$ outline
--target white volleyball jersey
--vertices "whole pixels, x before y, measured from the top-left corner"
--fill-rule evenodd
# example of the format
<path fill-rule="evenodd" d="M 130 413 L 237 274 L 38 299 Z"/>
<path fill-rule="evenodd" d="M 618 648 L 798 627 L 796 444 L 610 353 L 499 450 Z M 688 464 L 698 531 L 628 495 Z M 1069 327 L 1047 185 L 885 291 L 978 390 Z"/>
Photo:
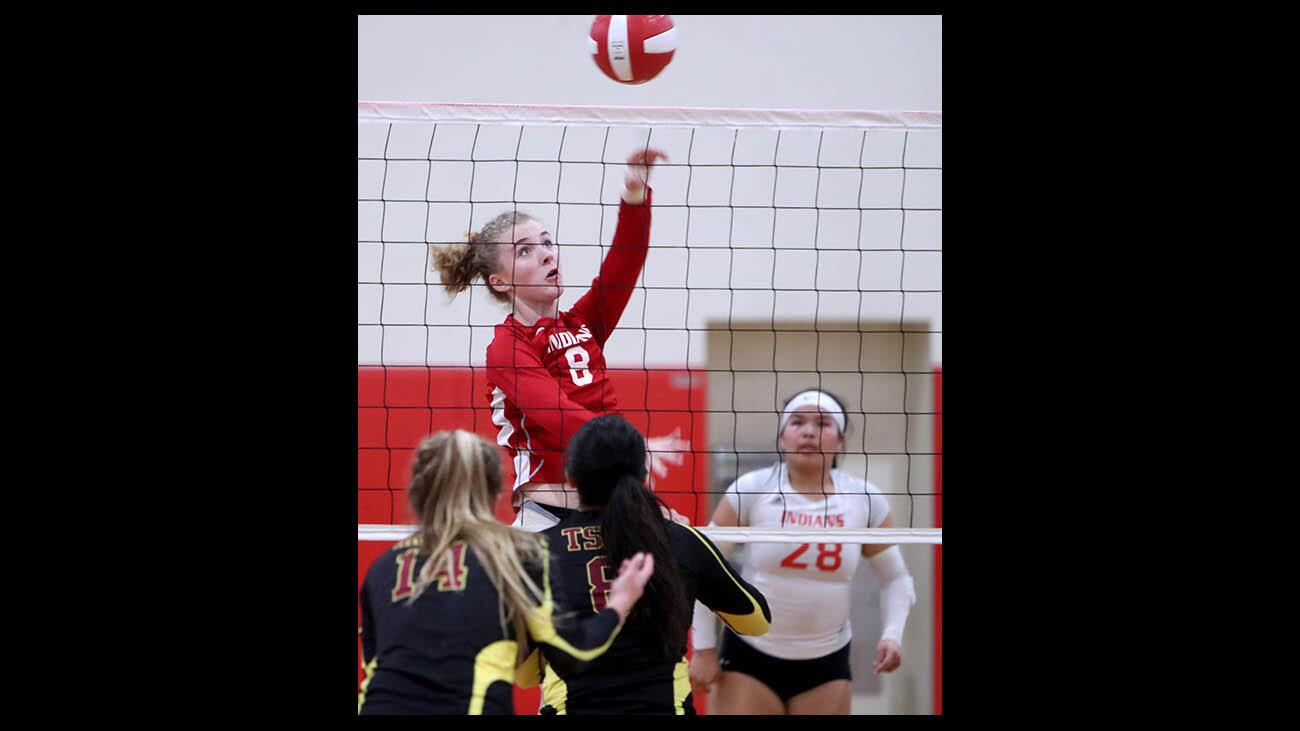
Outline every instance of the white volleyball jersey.
<path fill-rule="evenodd" d="M 785 659 L 809 659 L 825 656 L 842 648 L 851 638 L 850 622 L 851 582 L 861 557 L 861 544 L 837 544 L 747 543 L 741 574 L 766 596 L 772 614 L 771 629 L 763 636 L 740 638 L 766 654 Z M 879 527 L 891 510 L 888 502 L 876 486 L 836 469 L 831 471 L 834 493 L 811 495 L 800 493 L 789 484 L 786 464 L 782 463 L 743 475 L 729 487 L 724 497 L 732 506 L 742 526 L 763 527 L 784 527 L 803 530 Z"/>

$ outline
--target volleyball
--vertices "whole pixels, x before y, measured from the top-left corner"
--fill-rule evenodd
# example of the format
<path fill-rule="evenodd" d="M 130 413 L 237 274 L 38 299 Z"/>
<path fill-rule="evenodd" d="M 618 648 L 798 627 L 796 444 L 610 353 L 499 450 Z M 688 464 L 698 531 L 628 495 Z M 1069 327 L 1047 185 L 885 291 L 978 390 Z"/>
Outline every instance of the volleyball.
<path fill-rule="evenodd" d="M 596 64 L 605 75 L 618 82 L 626 84 L 642 84 L 656 77 L 671 61 L 677 46 L 677 31 L 668 15 L 598 15 L 593 23 L 588 40 L 589 50 Z"/>

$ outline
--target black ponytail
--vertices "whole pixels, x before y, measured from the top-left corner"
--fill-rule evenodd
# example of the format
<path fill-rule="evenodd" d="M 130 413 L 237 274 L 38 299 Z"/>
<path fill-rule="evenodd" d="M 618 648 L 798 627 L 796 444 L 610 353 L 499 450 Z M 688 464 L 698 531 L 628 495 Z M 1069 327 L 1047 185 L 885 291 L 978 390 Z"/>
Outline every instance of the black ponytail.
<path fill-rule="evenodd" d="M 676 558 L 669 541 L 663 501 L 644 486 L 646 474 L 646 449 L 644 439 L 634 427 L 619 415 L 605 415 L 593 419 L 579 429 L 570 441 L 567 451 L 567 470 L 584 508 L 602 511 L 601 530 L 608 563 L 616 572 L 622 561 L 641 551 L 654 555 L 655 568 L 642 596 L 629 617 L 654 644 L 654 650 L 676 659 L 684 652 L 692 608 L 688 605 Z"/>

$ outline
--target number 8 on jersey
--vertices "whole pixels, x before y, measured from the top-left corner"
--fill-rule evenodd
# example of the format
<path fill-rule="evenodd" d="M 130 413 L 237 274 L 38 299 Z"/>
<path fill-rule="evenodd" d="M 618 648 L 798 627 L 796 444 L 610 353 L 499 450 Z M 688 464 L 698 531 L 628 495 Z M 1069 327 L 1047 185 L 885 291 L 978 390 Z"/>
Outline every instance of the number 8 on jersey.
<path fill-rule="evenodd" d="M 592 382 L 593 377 L 589 369 L 590 361 L 587 351 L 582 346 L 574 346 L 565 351 L 565 356 L 570 368 L 570 375 L 576 386 L 583 386 Z"/>

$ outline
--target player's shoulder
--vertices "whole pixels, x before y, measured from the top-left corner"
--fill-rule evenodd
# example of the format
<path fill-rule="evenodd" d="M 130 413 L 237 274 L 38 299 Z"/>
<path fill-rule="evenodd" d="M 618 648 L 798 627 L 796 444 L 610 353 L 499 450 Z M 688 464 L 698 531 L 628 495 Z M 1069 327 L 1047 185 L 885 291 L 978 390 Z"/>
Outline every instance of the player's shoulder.
<path fill-rule="evenodd" d="M 390 549 L 392 551 L 403 551 L 410 548 L 418 548 L 422 543 L 421 533 L 415 532 L 407 537 L 396 542 Z"/>
<path fill-rule="evenodd" d="M 422 546 L 421 534 L 418 531 L 405 538 L 397 541 L 393 544 L 376 560 L 375 564 L 390 563 L 398 556 L 414 549 L 418 552 L 418 549 Z"/>
<path fill-rule="evenodd" d="M 697 532 L 691 527 L 676 521 L 667 521 L 666 524 L 668 534 L 671 539 L 675 538 L 680 539 L 689 537 L 693 537 Z"/>
<path fill-rule="evenodd" d="M 559 536 L 564 529 L 579 526 L 584 526 L 599 522 L 599 518 L 591 514 L 582 512 L 576 509 L 557 506 L 545 505 L 544 510 L 558 521 L 538 533 L 542 536 L 550 536 L 553 541 L 555 536 Z"/>
<path fill-rule="evenodd" d="M 503 332 L 499 324 L 495 330 L 493 339 L 490 341 L 485 350 L 486 364 L 491 365 L 495 362 L 508 359 L 510 354 L 514 349 L 513 338 L 508 332 Z"/>
<path fill-rule="evenodd" d="M 528 325 L 516 319 L 513 314 L 508 314 L 503 321 L 494 326 L 494 341 L 500 341 L 506 343 L 517 341 L 528 343 L 532 342 L 539 336 L 545 333 L 552 326 L 539 323 Z"/>
<path fill-rule="evenodd" d="M 588 319 L 584 313 L 583 309 L 575 302 L 574 306 L 568 310 L 560 311 L 556 319 L 559 326 L 570 328 L 578 328 L 589 323 Z"/>
<path fill-rule="evenodd" d="M 667 525 L 667 533 L 670 545 L 675 547 L 676 551 L 680 556 L 681 551 L 693 552 L 703 545 L 707 545 L 702 536 L 696 529 L 671 520 Z"/>
<path fill-rule="evenodd" d="M 505 321 L 494 326 L 493 333 L 493 338 L 489 343 L 486 350 L 490 355 L 494 350 L 511 349 L 515 348 L 515 342 L 519 337 L 519 326 L 513 323 L 509 316 Z"/>
<path fill-rule="evenodd" d="M 694 548 L 708 545 L 710 541 L 707 537 L 699 528 L 672 521 L 667 524 L 667 531 L 670 544 L 680 546 L 686 546 Z"/>
<path fill-rule="evenodd" d="M 768 467 L 748 472 L 740 476 L 734 484 L 735 491 L 745 493 L 769 493 L 776 490 L 775 485 L 779 484 L 781 463 L 776 463 Z"/>
<path fill-rule="evenodd" d="M 849 503 L 843 506 L 856 505 L 860 515 L 864 515 L 870 527 L 876 527 L 891 513 L 891 506 L 883 491 L 876 485 L 866 480 L 838 471 L 832 473 L 836 482 L 837 499 Z"/>
<path fill-rule="evenodd" d="M 366 573 L 367 580 L 378 581 L 385 584 L 389 583 L 388 579 L 396 574 L 398 556 L 412 549 L 418 549 L 420 545 L 420 534 L 416 533 L 395 543 L 373 560 Z"/>
<path fill-rule="evenodd" d="M 837 490 L 842 493 L 868 495 L 877 495 L 882 493 L 881 489 L 874 484 L 857 476 L 835 468 L 832 473 Z"/>

